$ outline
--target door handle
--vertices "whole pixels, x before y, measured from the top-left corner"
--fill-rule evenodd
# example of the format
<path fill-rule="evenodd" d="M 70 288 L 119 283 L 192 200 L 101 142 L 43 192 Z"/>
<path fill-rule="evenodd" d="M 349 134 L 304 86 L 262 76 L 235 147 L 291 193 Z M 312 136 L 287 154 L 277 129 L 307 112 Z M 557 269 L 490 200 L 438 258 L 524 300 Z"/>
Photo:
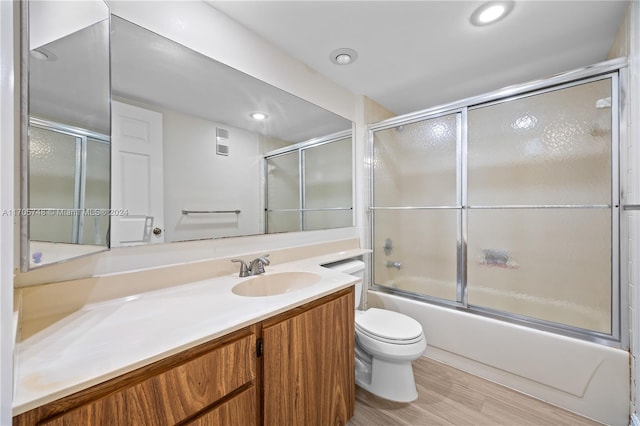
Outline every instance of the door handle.
<path fill-rule="evenodd" d="M 154 235 L 161 235 L 162 233 L 162 229 L 158 227 L 155 227 L 152 232 L 153 232 Z"/>

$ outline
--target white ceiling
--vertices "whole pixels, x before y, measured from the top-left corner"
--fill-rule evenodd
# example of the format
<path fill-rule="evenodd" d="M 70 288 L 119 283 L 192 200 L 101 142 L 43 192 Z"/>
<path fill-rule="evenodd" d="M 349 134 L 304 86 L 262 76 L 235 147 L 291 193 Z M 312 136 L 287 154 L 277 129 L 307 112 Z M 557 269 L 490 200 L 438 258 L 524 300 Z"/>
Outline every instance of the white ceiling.
<path fill-rule="evenodd" d="M 42 52 L 46 52 L 50 58 L 45 61 L 29 57 L 29 115 L 106 134 L 110 133 L 109 74 L 109 50 L 108 46 L 109 22 L 104 20 L 37 48 Z"/>
<path fill-rule="evenodd" d="M 544 1 L 540 0 L 518 1 L 508 17 L 491 26 L 477 27 L 470 25 L 469 16 L 482 1 L 451 1 L 206 1 L 212 6 L 280 48 L 354 93 L 365 95 L 397 114 L 406 113 L 484 93 L 514 84 L 526 82 L 606 60 L 629 3 L 625 1 L 605 0 Z M 329 62 L 329 55 L 335 48 L 354 48 L 360 57 L 350 66 L 339 66 Z"/>

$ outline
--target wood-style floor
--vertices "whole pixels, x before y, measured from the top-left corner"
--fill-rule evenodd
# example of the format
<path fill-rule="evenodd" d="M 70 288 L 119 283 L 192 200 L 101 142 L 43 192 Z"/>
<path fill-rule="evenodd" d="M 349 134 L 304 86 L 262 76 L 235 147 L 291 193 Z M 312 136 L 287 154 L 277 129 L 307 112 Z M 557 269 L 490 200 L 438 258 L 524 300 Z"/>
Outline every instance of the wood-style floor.
<path fill-rule="evenodd" d="M 497 384 L 467 373 L 425 357 L 422 357 L 413 363 L 419 397 L 414 403 L 397 403 L 384 400 L 357 387 L 355 414 L 347 426 L 429 426 L 433 425 L 518 426 L 601 425 L 593 421 Z"/>

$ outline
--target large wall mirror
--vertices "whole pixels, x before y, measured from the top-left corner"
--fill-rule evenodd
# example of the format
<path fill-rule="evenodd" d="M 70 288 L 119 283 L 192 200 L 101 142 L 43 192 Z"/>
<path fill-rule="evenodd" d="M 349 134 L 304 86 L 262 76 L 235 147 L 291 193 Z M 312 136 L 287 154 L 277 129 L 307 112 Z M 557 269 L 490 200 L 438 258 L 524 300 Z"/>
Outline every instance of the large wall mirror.
<path fill-rule="evenodd" d="M 114 15 L 112 19 L 113 171 L 111 246 L 160 243 L 266 233 L 264 192 L 265 176 L 264 155 L 290 145 L 325 139 L 330 135 L 351 129 L 351 122 L 325 110 Z M 115 215 L 124 210 L 126 215 Z"/>
<path fill-rule="evenodd" d="M 28 34 L 23 35 L 25 48 L 23 54 L 23 83 L 26 99 L 23 117 L 22 167 L 21 250 L 21 269 L 24 270 L 107 249 L 109 242 L 110 158 L 110 136 L 109 9 L 102 1 L 69 2 L 32 1 L 23 3 L 23 28 L 28 28 Z"/>
<path fill-rule="evenodd" d="M 314 145 L 332 145 L 351 152 L 351 122 L 339 116 L 218 62 L 112 14 L 110 24 L 111 116 L 108 121 L 111 162 L 109 171 L 111 204 L 107 206 L 109 214 L 105 226 L 110 247 L 130 246 L 300 230 L 296 227 L 268 228 L 268 216 L 265 195 L 265 187 L 269 171 L 264 156 L 298 147 L 305 150 Z M 339 208 L 348 210 L 348 219 L 324 221 L 326 227 L 353 226 L 352 203 L 342 200 L 334 207 L 332 201 L 316 202 L 323 209 Z M 346 178 L 341 182 L 352 194 L 352 163 L 338 172 Z M 29 192 L 34 192 L 35 176 L 29 175 Z M 317 151 L 332 155 L 339 151 L 324 148 Z M 103 235 L 92 228 L 83 235 Z M 322 166 L 322 158 L 310 163 L 314 167 Z M 68 67 L 68 77 L 81 71 Z M 35 241 L 31 232 L 28 243 L 33 246 Z M 335 180 L 336 173 L 325 174 Z M 45 253 L 39 263 L 46 264 Z"/>

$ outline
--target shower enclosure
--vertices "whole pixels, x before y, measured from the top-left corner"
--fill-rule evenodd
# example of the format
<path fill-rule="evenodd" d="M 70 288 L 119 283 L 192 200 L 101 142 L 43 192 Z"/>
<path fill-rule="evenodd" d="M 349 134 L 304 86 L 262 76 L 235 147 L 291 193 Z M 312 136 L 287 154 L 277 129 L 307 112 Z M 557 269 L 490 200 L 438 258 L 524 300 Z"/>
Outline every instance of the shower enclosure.
<path fill-rule="evenodd" d="M 31 117 L 28 131 L 29 139 L 29 208 L 31 212 L 29 224 L 29 237 L 30 241 L 100 246 L 107 246 L 109 218 L 108 213 L 110 197 L 110 145 L 108 136 L 69 126 L 38 119 Z"/>
<path fill-rule="evenodd" d="M 266 203 L 265 214 L 266 233 L 327 229 L 353 226 L 352 138 L 350 133 L 333 135 L 296 146 L 284 148 L 265 156 Z"/>
<path fill-rule="evenodd" d="M 370 218 L 373 253 L 373 290 L 391 293 L 616 346 L 621 339 L 619 260 L 619 78 L 620 63 L 607 63 L 572 73 L 382 122 L 370 127 L 371 159 L 371 197 Z"/>

